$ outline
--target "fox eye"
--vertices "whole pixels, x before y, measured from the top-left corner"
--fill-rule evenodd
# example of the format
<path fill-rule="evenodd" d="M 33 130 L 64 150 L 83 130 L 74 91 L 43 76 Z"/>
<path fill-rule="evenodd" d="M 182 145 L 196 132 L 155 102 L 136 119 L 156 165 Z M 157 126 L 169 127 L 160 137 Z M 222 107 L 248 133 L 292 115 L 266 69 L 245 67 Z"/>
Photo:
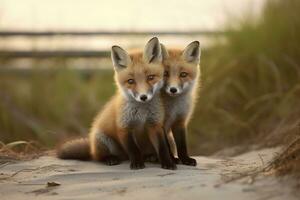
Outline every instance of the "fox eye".
<path fill-rule="evenodd" d="M 155 75 L 148 75 L 147 78 L 148 81 L 152 81 L 155 77 Z"/>
<path fill-rule="evenodd" d="M 188 73 L 186 72 L 181 72 L 180 75 L 180 77 L 185 78 L 183 77 L 187 77 Z"/>
<path fill-rule="evenodd" d="M 164 74 L 165 77 L 168 77 L 169 76 L 169 72 L 167 71 L 165 71 Z"/>
<path fill-rule="evenodd" d="M 128 79 L 127 82 L 129 84 L 134 84 L 135 83 L 134 79 Z"/>

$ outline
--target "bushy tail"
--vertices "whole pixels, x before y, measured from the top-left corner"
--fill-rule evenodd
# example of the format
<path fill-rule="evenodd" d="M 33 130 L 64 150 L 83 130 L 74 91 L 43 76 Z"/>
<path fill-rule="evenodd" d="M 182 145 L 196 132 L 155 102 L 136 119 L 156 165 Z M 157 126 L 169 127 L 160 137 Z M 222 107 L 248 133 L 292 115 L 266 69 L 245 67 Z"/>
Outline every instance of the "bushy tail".
<path fill-rule="evenodd" d="M 82 138 L 80 139 L 75 139 L 67 142 L 62 145 L 57 151 L 57 157 L 61 158 L 62 159 L 66 159 L 85 160 L 90 160 L 91 158 L 90 150 L 90 146 L 88 138 Z"/>

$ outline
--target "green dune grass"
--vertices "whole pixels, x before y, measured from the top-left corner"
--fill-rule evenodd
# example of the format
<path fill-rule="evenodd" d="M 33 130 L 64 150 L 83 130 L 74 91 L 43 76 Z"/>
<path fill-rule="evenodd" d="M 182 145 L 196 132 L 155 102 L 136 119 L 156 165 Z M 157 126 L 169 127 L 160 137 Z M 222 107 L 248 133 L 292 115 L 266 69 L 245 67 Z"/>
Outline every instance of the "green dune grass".
<path fill-rule="evenodd" d="M 300 107 L 300 45 L 300 18 L 296 16 L 300 9 L 300 2 L 295 0 L 268 1 L 261 16 L 257 19 L 248 17 L 235 23 L 227 28 L 228 33 L 225 44 L 217 44 L 203 53 L 201 68 L 203 75 L 201 92 L 195 114 L 190 129 L 192 133 L 192 149 L 197 149 L 201 152 L 214 151 L 230 144 L 241 144 L 245 142 L 256 142 L 268 135 L 273 133 L 278 135 L 278 139 L 272 138 L 268 143 L 278 143 L 280 130 L 289 127 L 293 130 L 298 123 Z M 198 141 L 205 144 L 199 146 Z"/>
<path fill-rule="evenodd" d="M 202 51 L 201 69 L 202 73 L 199 97 L 192 121 L 189 126 L 189 144 L 192 154 L 209 154 L 227 146 L 258 143 L 264 140 L 263 144 L 272 145 L 282 142 L 282 136 L 296 129 L 299 123 L 300 101 L 300 22 L 299 16 L 300 2 L 296 0 L 274 0 L 267 3 L 261 16 L 257 19 L 249 17 L 239 20 L 231 20 L 226 30 L 225 42 L 216 43 L 211 47 Z M 33 71 L 25 76 L 21 76 L 3 71 L 0 72 L 0 141 L 7 143 L 18 140 L 37 140 L 50 148 L 66 137 L 86 134 L 94 116 L 115 91 L 112 70 L 98 70 L 87 75 L 71 69 L 67 62 L 53 63 L 53 69 L 48 71 L 40 70 L 38 64 Z"/>

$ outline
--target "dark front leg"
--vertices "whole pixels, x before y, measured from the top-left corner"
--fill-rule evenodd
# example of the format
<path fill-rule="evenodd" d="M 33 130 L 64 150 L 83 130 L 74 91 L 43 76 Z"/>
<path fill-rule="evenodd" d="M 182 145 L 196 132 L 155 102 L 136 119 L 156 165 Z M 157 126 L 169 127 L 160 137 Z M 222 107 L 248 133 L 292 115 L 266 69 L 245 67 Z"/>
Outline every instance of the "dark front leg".
<path fill-rule="evenodd" d="M 153 125 L 148 128 L 148 130 L 149 136 L 152 143 L 155 148 L 158 155 L 159 160 L 161 164 L 162 168 L 167 169 L 172 169 L 172 170 L 176 169 L 176 165 L 174 161 L 171 157 L 170 149 L 163 130 L 162 126 L 158 125 Z"/>
<path fill-rule="evenodd" d="M 196 160 L 190 157 L 189 157 L 187 149 L 186 134 L 186 128 L 184 124 L 184 123 L 177 122 L 172 126 L 172 130 L 176 145 L 177 149 L 178 156 L 182 163 L 182 164 L 187 165 L 196 166 L 197 164 Z"/>
<path fill-rule="evenodd" d="M 122 135 L 121 142 L 122 142 L 124 147 L 128 154 L 130 161 L 130 168 L 133 169 L 141 169 L 145 167 L 143 158 L 141 152 L 136 143 L 133 132 L 131 131 L 124 131 Z"/>
<path fill-rule="evenodd" d="M 103 158 L 103 160 L 106 164 L 110 166 L 115 165 L 117 165 L 121 163 L 121 161 L 119 157 L 112 155 L 108 155 L 110 156 L 105 156 L 107 157 Z"/>

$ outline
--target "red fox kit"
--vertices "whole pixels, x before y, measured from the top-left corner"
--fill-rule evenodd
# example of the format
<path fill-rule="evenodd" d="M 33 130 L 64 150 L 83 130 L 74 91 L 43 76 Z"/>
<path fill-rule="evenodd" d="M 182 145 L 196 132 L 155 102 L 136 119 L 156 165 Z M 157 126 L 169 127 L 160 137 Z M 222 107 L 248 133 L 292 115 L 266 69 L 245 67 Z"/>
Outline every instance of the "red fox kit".
<path fill-rule="evenodd" d="M 89 144 L 85 141 L 76 141 L 67 143 L 58 153 L 58 157 L 66 159 L 79 158 L 71 153 L 81 150 L 74 150 L 76 143 L 85 149 L 90 148 L 90 154 L 92 159 L 105 162 L 110 165 L 114 165 L 119 163 L 123 160 L 129 158 L 131 169 L 137 169 L 144 168 L 144 155 L 156 153 L 161 163 L 162 168 L 175 169 L 176 166 L 170 155 L 168 146 L 163 129 L 164 117 L 164 110 L 160 92 L 163 85 L 163 79 L 164 69 L 162 65 L 162 51 L 158 39 L 154 36 L 146 45 L 143 53 L 139 52 L 129 54 L 119 46 L 112 46 L 111 56 L 115 72 L 115 80 L 118 90 L 116 93 L 94 120 L 89 136 Z"/>
<path fill-rule="evenodd" d="M 161 44 L 163 55 L 163 64 L 165 68 L 165 78 L 164 82 L 165 84 L 162 90 L 162 94 L 165 111 L 165 115 L 164 128 L 170 139 L 171 131 L 172 131 L 176 146 L 178 156 L 181 162 L 186 165 L 191 165 L 195 166 L 197 164 L 195 159 L 189 157 L 187 149 L 186 138 L 186 128 L 194 108 L 197 87 L 200 71 L 199 67 L 200 61 L 200 45 L 198 41 L 194 41 L 187 46 L 184 50 L 170 49 L 168 50 Z M 170 146 L 174 145 L 174 140 L 169 139 Z"/>

